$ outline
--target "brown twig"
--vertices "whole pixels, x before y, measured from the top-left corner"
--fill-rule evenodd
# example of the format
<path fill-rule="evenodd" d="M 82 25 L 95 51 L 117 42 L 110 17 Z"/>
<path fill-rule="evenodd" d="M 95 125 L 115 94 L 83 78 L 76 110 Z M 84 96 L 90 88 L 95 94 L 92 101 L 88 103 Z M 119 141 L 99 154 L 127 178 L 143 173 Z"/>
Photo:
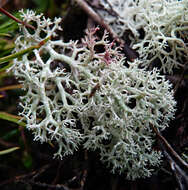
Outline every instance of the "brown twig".
<path fill-rule="evenodd" d="M 183 171 L 179 166 L 172 158 L 165 150 L 163 150 L 164 154 L 168 160 L 169 163 L 172 171 L 173 171 L 175 177 L 179 186 L 179 189 L 182 190 L 186 190 L 188 187 L 188 177 L 186 173 L 186 172 Z"/>
<path fill-rule="evenodd" d="M 21 136 L 24 146 L 25 149 L 28 154 L 29 150 L 29 149 L 26 136 L 25 135 L 24 128 L 21 126 L 19 126 L 19 129 Z"/>
<path fill-rule="evenodd" d="M 89 93 L 89 98 L 91 98 L 100 87 L 100 84 L 98 82 L 91 90 L 90 95 Z"/>
<path fill-rule="evenodd" d="M 177 163 L 179 162 L 185 169 L 186 171 L 188 168 L 188 164 L 178 155 L 167 141 L 153 125 L 152 126 L 153 130 L 156 134 L 160 141 L 159 142 L 160 145 L 162 149 L 164 154 L 168 161 L 176 179 L 180 190 L 186 190 L 188 187 L 188 177 L 185 171 L 181 169 L 180 165 Z M 177 160 L 175 162 L 175 159 Z M 172 158 L 176 158 L 174 159 Z"/>
<path fill-rule="evenodd" d="M 75 0 L 78 4 L 88 15 L 89 16 L 97 23 L 101 26 L 107 30 L 112 37 L 114 39 L 119 43 L 122 45 L 124 44 L 124 42 L 121 38 L 120 39 L 117 35 L 103 20 L 88 4 L 83 0 Z"/>
<path fill-rule="evenodd" d="M 62 184 L 51 184 L 43 183 L 35 181 L 36 178 L 38 177 L 47 170 L 50 166 L 49 164 L 48 164 L 44 166 L 37 171 L 32 172 L 32 173 L 16 177 L 16 182 L 21 182 L 27 184 L 36 185 L 34 186 L 44 187 L 56 190 L 69 190 L 69 188 Z M 30 177 L 31 179 L 28 178 Z"/>
<path fill-rule="evenodd" d="M 33 185 L 41 187 L 50 188 L 56 190 L 69 190 L 69 188 L 64 185 L 60 184 L 53 185 L 45 183 L 38 182 L 32 181 L 34 180 L 30 180 L 24 181 L 26 180 L 22 180 L 18 181 L 20 182 Z"/>
<path fill-rule="evenodd" d="M 49 168 L 50 168 L 51 165 L 49 164 L 47 164 L 45 165 L 36 172 L 35 173 L 32 178 L 32 180 L 36 179 L 38 177 L 43 173 Z"/>
<path fill-rule="evenodd" d="M 0 187 L 11 183 L 14 182 L 18 182 L 23 179 L 27 178 L 31 178 L 33 175 L 37 173 L 37 171 L 33 171 L 27 174 L 25 174 L 18 176 L 16 176 L 7 180 L 3 181 L 0 183 Z"/>
<path fill-rule="evenodd" d="M 175 159 L 176 157 L 176 160 L 180 162 L 186 169 L 188 169 L 188 165 L 175 151 L 167 141 L 160 133 L 152 124 L 152 127 L 154 131 L 160 140 L 165 146 L 168 150 L 174 157 Z"/>
<path fill-rule="evenodd" d="M 4 14 L 10 18 L 18 23 L 19 23 L 25 26 L 34 30 L 35 30 L 35 27 L 23 21 L 22 21 L 11 14 L 7 11 L 1 7 L 0 8 L 0 12 Z"/>
<path fill-rule="evenodd" d="M 111 36 L 114 40 L 120 44 L 120 47 L 124 47 L 124 50 L 123 48 L 124 53 L 127 58 L 127 60 L 132 62 L 137 58 L 139 57 L 138 53 L 127 45 L 124 40 L 121 39 L 113 30 L 109 25 L 105 23 L 103 19 L 88 5 L 84 0 L 75 0 L 78 4 L 88 15 L 90 17 L 97 23 L 108 31 Z"/>
<path fill-rule="evenodd" d="M 63 162 L 62 164 L 62 160 L 60 161 L 59 162 L 58 166 L 56 170 L 56 175 L 51 184 L 52 185 L 58 184 L 57 183 L 60 177 L 60 172 L 62 168 Z M 46 189 L 49 190 L 51 190 L 51 188 Z"/>
<path fill-rule="evenodd" d="M 7 180 L 0 183 L 0 186 L 6 185 L 13 182 L 20 182 L 25 184 L 29 184 L 41 187 L 44 187 L 56 190 L 70 190 L 69 188 L 62 184 L 57 184 L 53 185 L 45 183 L 37 182 L 33 180 L 36 178 L 48 169 L 51 166 L 48 164 L 44 166 L 38 170 L 36 170 L 30 173 L 18 176 L 15 177 Z"/>

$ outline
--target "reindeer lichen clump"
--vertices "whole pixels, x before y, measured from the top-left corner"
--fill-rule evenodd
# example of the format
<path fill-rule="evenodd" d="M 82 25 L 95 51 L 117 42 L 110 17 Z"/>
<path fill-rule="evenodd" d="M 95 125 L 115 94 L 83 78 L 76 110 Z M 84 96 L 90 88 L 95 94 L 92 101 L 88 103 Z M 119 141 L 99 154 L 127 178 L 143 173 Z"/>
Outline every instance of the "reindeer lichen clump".
<path fill-rule="evenodd" d="M 73 41 L 67 42 L 55 38 L 57 29 L 60 30 L 60 19 L 51 20 L 46 18 L 42 15 L 36 15 L 32 10 L 22 14 L 23 20 L 28 23 L 36 23 L 36 31 L 31 32 L 24 26 L 20 26 L 23 33 L 16 39 L 14 52 L 17 52 L 25 48 L 36 45 L 46 38 L 50 39 L 39 48 L 32 52 L 14 60 L 14 64 L 12 70 L 24 87 L 26 94 L 21 97 L 23 111 L 19 114 L 27 120 L 27 128 L 33 132 L 35 140 L 42 142 L 52 141 L 57 144 L 59 148 L 57 153 L 60 157 L 71 154 L 81 146 L 89 150 L 98 150 L 101 157 L 101 161 L 106 163 L 111 168 L 113 172 L 127 172 L 127 178 L 132 179 L 150 176 L 153 166 L 159 165 L 161 156 L 161 152 L 153 150 L 152 146 L 155 139 L 151 126 L 155 127 L 159 130 L 165 129 L 168 125 L 169 120 L 173 118 L 175 110 L 175 102 L 171 88 L 171 84 L 155 70 L 151 71 L 147 71 L 138 67 L 139 61 L 125 65 L 124 57 L 115 46 L 115 44 L 108 41 L 108 35 L 105 31 L 102 38 L 98 38 L 96 34 L 98 28 L 88 30 L 81 44 Z"/>

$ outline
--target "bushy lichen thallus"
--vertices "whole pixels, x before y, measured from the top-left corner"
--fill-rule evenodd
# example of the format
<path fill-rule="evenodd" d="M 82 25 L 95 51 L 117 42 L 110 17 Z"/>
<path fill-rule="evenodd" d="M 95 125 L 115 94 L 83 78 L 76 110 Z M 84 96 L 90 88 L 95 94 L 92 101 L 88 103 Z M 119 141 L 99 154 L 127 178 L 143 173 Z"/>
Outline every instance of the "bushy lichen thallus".
<path fill-rule="evenodd" d="M 142 0 L 114 0 L 102 1 L 102 0 L 98 2 L 103 9 L 96 9 L 97 12 L 104 20 L 113 30 L 118 36 L 123 37 L 125 33 L 130 35 L 128 36 L 131 40 L 131 46 L 138 51 L 141 61 L 141 65 L 146 68 L 152 68 L 157 66 L 160 70 L 164 73 L 172 74 L 175 68 L 183 68 L 188 60 L 188 45 L 187 41 L 188 29 L 188 0 Z"/>
<path fill-rule="evenodd" d="M 54 21 L 45 18 L 42 14 L 36 15 L 31 9 L 25 12 L 21 11 L 23 20 L 28 23 L 36 23 L 36 29 L 33 33 L 29 32 L 25 26 L 20 25 L 22 34 L 16 39 L 14 53 L 37 44 L 50 36 L 53 36 L 38 49 L 34 49 L 32 54 L 26 54 L 18 59 L 14 59 L 14 64 L 11 69 L 20 82 L 22 83 L 26 93 L 21 98 L 21 102 L 22 112 L 19 113 L 27 122 L 27 127 L 34 135 L 34 140 L 40 141 L 41 143 L 50 141 L 60 147 L 55 155 L 61 157 L 72 154 L 82 146 L 86 149 L 92 151 L 98 150 L 102 161 L 110 167 L 112 172 L 125 173 L 128 179 L 132 179 L 150 176 L 155 166 L 160 165 L 161 152 L 153 149 L 152 147 L 155 140 L 155 135 L 152 130 L 151 125 L 160 130 L 165 129 L 174 115 L 176 105 L 170 83 L 155 69 L 152 71 L 147 71 L 138 67 L 140 61 L 136 60 L 129 64 L 125 64 L 124 58 L 114 44 L 108 41 L 108 35 L 106 30 L 101 38 L 97 38 L 96 31 L 99 28 L 87 30 L 85 36 L 80 44 L 76 41 L 65 42 L 61 39 L 57 40 L 53 37 L 57 36 L 56 30 L 61 30 L 60 23 L 61 19 L 55 18 Z M 101 52 L 99 47 L 103 47 Z"/>

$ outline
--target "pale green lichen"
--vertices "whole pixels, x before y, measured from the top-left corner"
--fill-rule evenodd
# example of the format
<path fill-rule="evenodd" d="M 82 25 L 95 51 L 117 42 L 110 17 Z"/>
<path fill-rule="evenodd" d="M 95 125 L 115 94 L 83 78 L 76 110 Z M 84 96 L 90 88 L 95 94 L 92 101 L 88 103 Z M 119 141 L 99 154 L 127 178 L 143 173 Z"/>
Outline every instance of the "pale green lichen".
<path fill-rule="evenodd" d="M 106 22 L 111 26 L 114 31 L 119 37 L 123 37 L 123 36 L 126 31 L 130 31 L 133 35 L 132 40 L 132 44 L 133 48 L 139 52 L 142 63 L 141 65 L 147 68 L 152 67 L 157 65 L 164 73 L 172 73 L 174 68 L 180 67 L 181 68 L 185 65 L 188 60 L 188 44 L 187 40 L 188 30 L 188 0 L 183 0 L 181 1 L 175 0 L 110 0 L 106 1 L 102 0 L 99 2 L 104 6 L 104 10 L 99 9 L 98 12 Z M 140 31 L 145 34 L 140 35 Z M 129 38 L 126 35 L 125 38 Z"/>
<path fill-rule="evenodd" d="M 128 179 L 132 179 L 150 176 L 154 166 L 158 166 L 160 162 L 161 152 L 153 150 L 154 134 L 152 130 L 151 124 L 159 130 L 163 130 L 168 126 L 169 120 L 173 118 L 175 110 L 175 102 L 169 82 L 155 70 L 149 72 L 139 68 L 139 61 L 138 60 L 125 66 L 125 62 L 123 57 L 119 52 L 117 48 L 113 48 L 114 44 L 107 40 L 108 34 L 105 32 L 102 38 L 98 39 L 95 34 L 98 28 L 86 31 L 86 35 L 81 44 L 71 41 L 66 43 L 61 40 L 49 40 L 42 46 L 38 49 L 34 49 L 33 54 L 27 54 L 20 58 L 14 60 L 14 64 L 12 70 L 17 78 L 21 81 L 26 91 L 25 96 L 21 97 L 23 110 L 20 114 L 27 120 L 27 128 L 32 131 L 35 137 L 34 139 L 43 142 L 52 141 L 58 145 L 59 149 L 56 155 L 61 157 L 72 153 L 78 149 L 79 145 L 89 150 L 98 150 L 102 161 L 106 163 L 111 168 L 113 172 L 126 172 Z M 45 34 L 45 37 L 56 35 L 55 30 L 59 28 L 60 19 L 56 19 L 52 22 L 41 15 L 36 15 L 31 11 L 27 11 L 23 16 L 23 20 L 29 23 L 31 21 L 36 23 L 37 31 L 31 34 L 24 26 L 20 26 L 23 32 L 17 39 L 15 43 L 15 52 L 37 44 L 44 39 L 40 35 L 42 30 Z"/>

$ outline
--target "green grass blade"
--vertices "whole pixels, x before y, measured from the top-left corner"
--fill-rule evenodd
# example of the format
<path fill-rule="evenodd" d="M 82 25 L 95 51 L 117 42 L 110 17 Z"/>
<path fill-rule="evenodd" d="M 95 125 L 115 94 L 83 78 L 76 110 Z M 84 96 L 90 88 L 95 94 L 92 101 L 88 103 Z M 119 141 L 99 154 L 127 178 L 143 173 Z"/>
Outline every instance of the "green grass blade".
<path fill-rule="evenodd" d="M 12 147 L 14 148 L 10 148 L 5 150 L 0 151 L 0 155 L 2 155 L 10 153 L 16 150 L 20 149 L 20 147 Z"/>
<path fill-rule="evenodd" d="M 22 121 L 20 121 L 21 118 L 17 116 L 10 114 L 9 114 L 5 112 L 0 112 L 0 119 L 1 119 L 13 122 L 23 127 L 26 127 L 26 123 Z"/>

